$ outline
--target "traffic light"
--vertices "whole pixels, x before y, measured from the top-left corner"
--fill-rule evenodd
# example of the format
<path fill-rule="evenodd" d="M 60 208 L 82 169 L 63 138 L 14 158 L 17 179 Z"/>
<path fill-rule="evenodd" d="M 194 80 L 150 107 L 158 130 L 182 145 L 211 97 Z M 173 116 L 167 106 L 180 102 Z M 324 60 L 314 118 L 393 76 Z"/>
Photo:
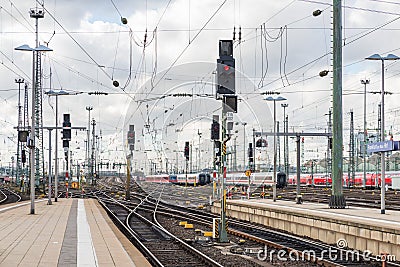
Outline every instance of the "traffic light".
<path fill-rule="evenodd" d="M 70 114 L 63 114 L 64 118 L 63 125 L 62 135 L 63 133 L 62 139 L 65 140 L 71 140 L 71 129 Z"/>
<path fill-rule="evenodd" d="M 26 157 L 25 150 L 22 150 L 21 153 L 21 160 L 24 165 L 26 162 Z"/>
<path fill-rule="evenodd" d="M 217 93 L 220 94 L 234 94 L 235 92 L 235 60 L 232 56 L 232 58 L 226 59 L 217 59 Z"/>
<path fill-rule="evenodd" d="M 190 153 L 189 148 L 189 142 L 185 142 L 184 155 L 187 161 L 188 160 L 189 160 Z"/>

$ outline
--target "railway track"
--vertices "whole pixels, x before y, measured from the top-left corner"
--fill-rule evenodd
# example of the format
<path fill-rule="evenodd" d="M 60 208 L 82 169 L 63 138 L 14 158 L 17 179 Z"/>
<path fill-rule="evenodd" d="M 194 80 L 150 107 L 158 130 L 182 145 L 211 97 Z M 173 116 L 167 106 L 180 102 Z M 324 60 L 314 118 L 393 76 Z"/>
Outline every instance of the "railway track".
<path fill-rule="evenodd" d="M 382 266 L 381 262 L 372 262 L 368 260 L 353 258 L 347 260 L 342 258 L 332 259 L 325 253 L 328 251 L 337 251 L 342 255 L 346 255 L 347 248 L 339 248 L 335 246 L 331 246 L 321 243 L 272 230 L 262 226 L 233 219 L 229 219 L 229 240 L 233 241 L 228 250 L 230 254 L 238 254 L 253 258 L 255 266 L 264 264 L 272 262 L 278 263 L 277 255 L 271 254 L 271 258 L 267 252 L 276 251 L 285 251 L 288 256 L 290 252 L 294 255 L 299 255 L 302 260 L 293 263 L 293 266 L 309 266 L 313 264 L 328 266 Z M 122 205 L 126 206 L 128 210 L 135 210 L 141 213 L 147 212 L 146 218 L 156 217 L 164 225 L 173 218 L 174 222 L 170 225 L 168 230 L 182 236 L 186 243 L 195 243 L 192 235 L 183 235 L 171 225 L 176 225 L 179 220 L 186 220 L 192 222 L 196 228 L 210 231 L 214 215 L 192 208 L 178 206 L 171 203 L 160 202 L 153 192 L 146 195 L 143 193 L 132 193 L 132 202 L 121 201 Z M 211 255 L 217 253 L 210 247 L 217 247 L 218 243 L 209 242 L 200 244 L 193 244 L 206 253 Z M 247 247 L 239 245 L 239 239 L 247 239 Z M 388 263 L 387 266 L 400 266 L 395 263 Z M 154 213 L 151 217 L 148 213 Z"/>
<path fill-rule="evenodd" d="M 21 201 L 21 196 L 16 193 L 8 188 L 3 187 L 1 188 L 0 189 L 0 205 L 4 204 L 15 203 Z"/>
<path fill-rule="evenodd" d="M 107 211 L 123 229 L 130 239 L 142 252 L 149 260 L 153 266 L 223 266 L 212 259 L 169 232 L 160 225 L 155 217 L 151 221 L 151 212 L 136 209 L 140 206 L 140 203 L 136 203 L 136 208 L 132 209 L 117 201 L 103 195 L 98 197 L 100 203 L 104 206 Z"/>

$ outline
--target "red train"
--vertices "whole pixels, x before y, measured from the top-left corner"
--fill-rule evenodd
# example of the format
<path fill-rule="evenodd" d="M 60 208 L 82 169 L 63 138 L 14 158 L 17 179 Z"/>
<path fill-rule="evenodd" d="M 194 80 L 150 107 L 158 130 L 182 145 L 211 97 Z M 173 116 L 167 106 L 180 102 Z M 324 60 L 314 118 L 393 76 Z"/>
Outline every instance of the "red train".
<path fill-rule="evenodd" d="M 325 174 L 317 173 L 318 174 L 313 174 L 313 178 L 310 174 L 301 174 L 300 179 L 300 183 L 304 185 L 312 185 L 314 179 L 314 185 L 329 185 L 332 183 L 332 179 L 330 175 L 329 176 Z M 350 175 L 350 180 L 347 172 L 343 174 L 343 186 L 354 186 L 358 187 L 363 185 L 363 178 L 364 176 L 362 172 L 356 172 L 353 180 Z M 366 187 L 378 187 L 381 183 L 381 173 L 366 173 Z M 400 171 L 390 171 L 385 173 L 385 182 L 390 188 L 392 185 L 392 177 L 400 177 Z M 290 175 L 288 180 L 288 184 L 297 184 L 297 175 Z"/>

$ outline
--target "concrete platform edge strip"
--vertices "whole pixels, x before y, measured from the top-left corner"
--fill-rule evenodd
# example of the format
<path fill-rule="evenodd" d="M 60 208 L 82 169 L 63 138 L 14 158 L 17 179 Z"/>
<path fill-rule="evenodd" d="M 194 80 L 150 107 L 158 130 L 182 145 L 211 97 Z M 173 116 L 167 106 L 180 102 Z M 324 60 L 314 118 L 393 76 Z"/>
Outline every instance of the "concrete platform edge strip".
<path fill-rule="evenodd" d="M 78 199 L 77 216 L 77 262 L 78 266 L 98 266 L 98 262 L 92 239 L 89 225 L 87 220 L 85 208 L 83 199 Z"/>

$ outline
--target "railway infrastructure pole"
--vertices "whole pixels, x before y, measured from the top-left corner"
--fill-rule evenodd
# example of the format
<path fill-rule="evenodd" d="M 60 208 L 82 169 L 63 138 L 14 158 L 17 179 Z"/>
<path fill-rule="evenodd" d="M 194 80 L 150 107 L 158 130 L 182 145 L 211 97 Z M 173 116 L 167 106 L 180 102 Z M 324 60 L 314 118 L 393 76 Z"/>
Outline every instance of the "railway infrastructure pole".
<path fill-rule="evenodd" d="M 329 202 L 329 208 L 345 208 L 346 204 L 343 192 L 343 152 L 342 148 L 343 144 L 343 129 L 342 106 L 342 31 L 342 0 L 333 0 L 333 110 L 332 153 L 332 193 Z"/>
<path fill-rule="evenodd" d="M 130 200 L 130 186 L 131 176 L 131 172 L 130 170 L 131 166 L 132 150 L 131 152 L 127 157 L 127 172 L 126 189 L 126 197 L 125 195 L 126 200 Z"/>
<path fill-rule="evenodd" d="M 49 133 L 49 153 L 48 174 L 48 205 L 52 205 L 51 196 L 51 188 L 52 184 L 51 171 L 51 148 L 52 150 L 51 143 L 51 133 L 52 129 L 50 128 L 48 129 Z"/>
<path fill-rule="evenodd" d="M 221 162 L 222 166 L 221 170 L 222 172 L 221 187 L 222 194 L 221 201 L 221 214 L 220 229 L 219 234 L 220 232 L 219 240 L 221 243 L 225 243 L 229 242 L 227 236 L 227 232 L 225 227 L 226 225 L 226 184 L 225 186 L 226 178 L 227 167 L 226 156 L 226 143 L 229 141 L 230 137 L 226 132 L 226 112 L 223 108 L 222 117 L 222 152 L 221 150 L 222 158 Z"/>
<path fill-rule="evenodd" d="M 301 166 L 300 165 L 301 159 L 300 154 L 300 146 L 301 140 L 300 135 L 297 135 L 296 138 L 297 161 L 297 165 L 296 169 L 297 173 L 296 192 L 296 204 L 302 204 L 302 199 L 300 185 L 301 182 L 300 175 Z"/>
<path fill-rule="evenodd" d="M 362 185 L 364 189 L 366 186 L 366 161 L 367 137 L 367 132 L 366 109 L 366 97 L 367 93 L 366 88 L 367 90 L 367 84 L 371 83 L 370 82 L 370 80 L 368 79 L 363 80 L 362 78 L 361 82 L 364 86 L 364 118 L 363 127 L 364 125 L 363 134 L 363 176 Z"/>

